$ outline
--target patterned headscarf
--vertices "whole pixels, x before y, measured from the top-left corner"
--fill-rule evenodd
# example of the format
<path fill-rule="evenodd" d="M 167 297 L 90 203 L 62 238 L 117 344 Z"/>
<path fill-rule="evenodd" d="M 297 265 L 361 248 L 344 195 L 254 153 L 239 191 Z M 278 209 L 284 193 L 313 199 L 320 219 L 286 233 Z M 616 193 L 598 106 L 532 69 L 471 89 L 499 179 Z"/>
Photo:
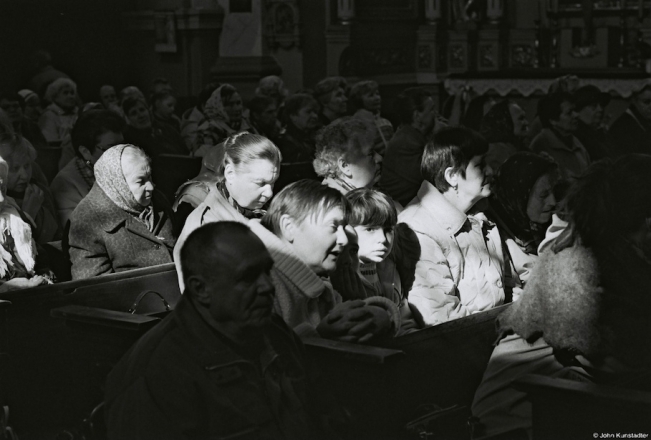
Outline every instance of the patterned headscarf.
<path fill-rule="evenodd" d="M 153 222 L 152 209 L 151 204 L 147 207 L 140 205 L 135 199 L 126 181 L 122 167 L 121 160 L 123 152 L 126 147 L 139 148 L 130 144 L 121 144 L 112 147 L 105 151 L 97 162 L 95 163 L 94 170 L 96 182 L 99 186 L 115 205 L 136 217 L 147 225 L 151 231 L 153 227 Z"/>
<path fill-rule="evenodd" d="M 527 208 L 532 189 L 539 178 L 557 167 L 555 163 L 545 158 L 530 152 L 519 152 L 509 157 L 500 168 L 493 187 L 493 196 L 491 202 L 491 207 L 515 236 L 516 241 L 519 245 L 529 247 L 535 252 L 537 244 L 545 230 L 547 225 L 540 225 L 531 221 L 527 214 Z"/>
<path fill-rule="evenodd" d="M 232 87 L 228 84 L 223 84 L 213 92 L 206 102 L 204 106 L 204 113 L 208 119 L 219 119 L 223 120 L 227 123 L 230 122 L 229 118 L 224 109 L 224 104 L 221 96 L 223 88 L 227 86 Z"/>

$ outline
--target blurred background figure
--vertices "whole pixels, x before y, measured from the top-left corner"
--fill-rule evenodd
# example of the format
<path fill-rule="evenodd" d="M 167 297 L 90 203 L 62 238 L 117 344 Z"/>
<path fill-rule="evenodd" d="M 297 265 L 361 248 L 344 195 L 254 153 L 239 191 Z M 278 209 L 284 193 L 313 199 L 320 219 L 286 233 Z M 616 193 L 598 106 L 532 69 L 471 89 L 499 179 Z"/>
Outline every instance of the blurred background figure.
<path fill-rule="evenodd" d="M 248 104 L 251 126 L 257 133 L 276 142 L 282 131 L 281 125 L 278 119 L 278 105 L 276 100 L 270 97 L 264 96 L 255 96 Z"/>
<path fill-rule="evenodd" d="M 27 88 L 34 91 L 40 96 L 44 96 L 46 92 L 47 87 L 54 81 L 61 78 L 70 78 L 68 75 L 61 71 L 54 68 L 51 55 L 47 50 L 38 50 L 31 55 L 30 60 L 33 68 L 36 73 L 34 75 L 27 84 Z"/>
<path fill-rule="evenodd" d="M 355 111 L 353 117 L 369 121 L 375 125 L 376 129 L 376 137 L 374 141 L 374 150 L 383 156 L 390 140 L 393 136 L 394 132 L 392 124 L 387 120 L 380 116 L 382 100 L 379 91 L 378 83 L 374 81 L 360 81 L 351 88 L 349 95 L 349 101 Z"/>
<path fill-rule="evenodd" d="M 229 84 L 223 84 L 213 92 L 206 102 L 204 109 L 205 118 L 199 125 L 197 129 L 197 137 L 193 154 L 196 156 L 203 156 L 211 146 L 217 145 L 233 134 L 252 130 L 251 126 L 247 119 L 243 115 L 244 108 L 242 99 L 236 88 Z"/>
<path fill-rule="evenodd" d="M 346 115 L 348 110 L 347 102 L 348 104 L 347 91 L 348 85 L 345 79 L 341 77 L 328 77 L 317 83 L 314 89 L 314 96 L 322 107 L 319 113 L 319 119 L 322 126 L 326 126 L 336 119 Z"/>
<path fill-rule="evenodd" d="M 24 99 L 25 105 L 23 112 L 25 117 L 33 122 L 38 123 L 39 118 L 43 111 L 40 98 L 37 94 L 30 90 L 26 89 L 22 89 L 17 93 Z"/>
<path fill-rule="evenodd" d="M 15 133 L 24 137 L 38 150 L 43 147 L 47 147 L 47 142 L 42 133 L 40 128 L 36 122 L 30 119 L 25 116 L 26 103 L 22 96 L 17 93 L 12 92 L 8 92 L 0 95 L 0 106 L 6 113 L 13 126 Z"/>
<path fill-rule="evenodd" d="M 78 105 L 77 88 L 76 83 L 69 79 L 65 78 L 60 78 L 55 80 L 49 85 L 45 94 L 45 100 L 50 103 L 45 109 L 39 120 L 39 126 L 45 138 L 51 146 L 60 146 L 63 140 L 68 136 L 78 117 Z"/>
<path fill-rule="evenodd" d="M 0 155 L 7 163 L 9 167 L 7 179 L 5 183 L 7 194 L 15 200 L 16 204 L 33 222 L 32 236 L 40 244 L 61 239 L 61 231 L 53 197 L 48 187 L 36 179 L 33 173 L 34 164 L 37 155 L 36 151 L 26 139 L 18 136 L 0 141 Z"/>
<path fill-rule="evenodd" d="M 647 82 L 644 86 L 633 95 L 630 105 L 626 111 L 618 118 L 613 123 L 608 133 L 612 140 L 613 146 L 611 150 L 611 156 L 618 157 L 630 153 L 651 154 L 651 83 Z"/>
<path fill-rule="evenodd" d="M 161 124 L 167 125 L 175 131 L 180 133 L 180 127 L 181 121 L 175 113 L 177 99 L 169 92 L 160 92 L 153 95 L 150 100 L 151 112 L 155 121 Z"/>
<path fill-rule="evenodd" d="M 311 95 L 298 93 L 292 96 L 286 101 L 284 115 L 286 126 L 286 132 L 278 139 L 278 145 L 283 156 L 283 162 L 281 168 L 280 177 L 277 183 L 277 192 L 289 184 L 304 179 L 318 179 L 312 164 L 315 157 L 315 137 L 319 124 L 319 104 Z"/>
<path fill-rule="evenodd" d="M 183 113 L 181 120 L 181 134 L 189 151 L 194 151 L 196 141 L 196 137 L 199 123 L 205 118 L 204 109 L 206 102 L 215 90 L 219 87 L 220 83 L 210 83 L 203 87 L 197 98 L 197 104 Z"/>
<path fill-rule="evenodd" d="M 610 95 L 607 93 L 602 93 L 596 86 L 588 85 L 580 88 L 574 93 L 573 97 L 575 105 L 575 109 L 578 114 L 578 127 L 574 135 L 578 139 L 588 152 L 592 162 L 594 162 L 608 156 L 613 148 L 603 123 L 604 121 L 605 109 L 610 101 Z"/>
<path fill-rule="evenodd" d="M 517 152 L 525 149 L 524 141 L 528 133 L 529 126 L 525 113 L 519 105 L 509 101 L 503 101 L 494 105 L 483 117 L 480 128 L 480 132 L 489 143 L 489 150 L 486 156 L 486 162 L 493 170 L 497 171 L 502 164 L 512 155 Z"/>

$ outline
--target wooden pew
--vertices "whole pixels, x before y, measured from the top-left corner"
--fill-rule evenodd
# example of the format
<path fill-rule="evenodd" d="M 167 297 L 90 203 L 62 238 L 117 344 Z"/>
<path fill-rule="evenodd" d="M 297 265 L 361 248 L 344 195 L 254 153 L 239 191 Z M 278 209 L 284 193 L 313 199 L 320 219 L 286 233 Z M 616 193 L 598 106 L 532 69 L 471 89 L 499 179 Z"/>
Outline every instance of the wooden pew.
<path fill-rule="evenodd" d="M 68 426 L 78 420 L 97 403 L 97 398 L 102 395 L 101 389 L 94 389 L 100 369 L 89 369 L 87 364 L 88 356 L 82 358 L 70 336 L 70 330 L 62 319 L 53 319 L 50 315 L 51 309 L 69 305 L 94 306 L 109 310 L 126 312 L 132 305 L 138 294 L 144 290 L 157 290 L 173 308 L 180 297 L 174 264 L 164 265 L 16 291 L 0 294 L 0 300 L 10 300 L 12 304 L 7 313 L 7 350 L 10 355 L 9 372 L 0 377 L 0 386 L 10 396 L 13 423 L 18 432 L 38 426 Z M 137 311 L 162 311 L 164 307 L 161 300 L 155 295 L 146 295 Z M 89 340 L 95 339 L 95 347 L 102 347 L 104 336 L 88 332 L 84 336 Z M 96 393 L 92 396 L 84 391 L 91 389 Z M 115 350 L 124 351 L 125 347 L 119 346 Z"/>
<path fill-rule="evenodd" d="M 480 382 L 493 350 L 493 346 L 497 337 L 494 321 L 497 316 L 511 305 L 510 304 L 424 329 L 395 339 L 388 347 L 403 351 L 405 355 L 399 366 L 399 373 L 395 378 L 397 390 L 397 400 L 402 403 L 394 409 L 397 418 L 403 425 L 420 415 L 420 408 L 435 405 L 442 408 L 446 408 L 456 405 L 470 407 L 475 392 Z"/>
<path fill-rule="evenodd" d="M 539 375 L 528 375 L 515 381 L 515 388 L 527 392 L 532 403 L 533 427 L 533 440 L 561 439 L 618 438 L 617 434 L 632 434 L 639 433 L 648 436 L 636 438 L 647 438 L 651 431 L 651 393 L 649 392 L 548 377 Z"/>
<path fill-rule="evenodd" d="M 355 422 L 349 429 L 347 438 L 397 439 L 409 437 L 404 428 L 408 422 L 419 417 L 434 405 L 445 408 L 456 405 L 469 408 L 491 354 L 496 337 L 494 318 L 506 308 L 502 307 L 416 332 L 394 340 L 386 347 L 365 346 L 320 339 L 305 340 L 307 359 L 319 369 L 328 389 L 350 412 Z M 105 341 L 131 338 L 131 342 L 122 344 L 127 348 L 145 328 L 128 324 L 131 333 L 124 331 L 126 323 L 119 319 L 112 323 L 109 316 L 101 310 L 86 308 L 69 308 L 52 311 L 58 316 L 66 318 L 70 327 L 87 334 L 92 330 L 86 326 L 93 324 L 99 329 L 94 332 L 104 332 Z M 110 347 L 99 351 L 112 354 L 113 363 L 120 359 L 119 354 Z M 77 339 L 83 344 L 82 351 L 92 350 L 89 344 Z M 465 426 L 465 417 L 459 423 Z M 98 357 L 103 363 L 108 359 Z"/>

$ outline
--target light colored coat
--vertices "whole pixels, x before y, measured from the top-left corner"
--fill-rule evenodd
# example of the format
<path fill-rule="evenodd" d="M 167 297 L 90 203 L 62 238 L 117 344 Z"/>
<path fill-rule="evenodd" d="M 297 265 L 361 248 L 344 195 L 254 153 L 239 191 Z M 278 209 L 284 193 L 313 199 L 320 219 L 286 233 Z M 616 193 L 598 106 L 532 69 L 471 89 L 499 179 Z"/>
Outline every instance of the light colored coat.
<path fill-rule="evenodd" d="M 420 246 L 420 258 L 416 265 L 415 280 L 409 295 L 409 302 L 416 307 L 427 325 L 433 325 L 466 316 L 473 313 L 490 309 L 503 304 L 505 298 L 504 283 L 504 259 L 501 240 L 497 227 L 480 214 L 468 216 L 454 208 L 432 184 L 424 180 L 417 195 L 399 216 L 399 221 L 405 223 L 416 233 Z"/>

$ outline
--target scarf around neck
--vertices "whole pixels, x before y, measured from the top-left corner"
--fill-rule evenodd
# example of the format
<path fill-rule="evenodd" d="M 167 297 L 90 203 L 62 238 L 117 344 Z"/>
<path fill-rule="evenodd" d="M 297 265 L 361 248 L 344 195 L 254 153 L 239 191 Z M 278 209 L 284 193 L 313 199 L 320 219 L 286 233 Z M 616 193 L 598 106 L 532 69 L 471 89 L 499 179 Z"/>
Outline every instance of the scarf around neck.
<path fill-rule="evenodd" d="M 112 147 L 104 152 L 94 167 L 94 171 L 96 182 L 113 203 L 121 209 L 137 218 L 145 224 L 151 232 L 154 226 L 153 209 L 151 204 L 146 207 L 139 204 L 135 199 L 126 181 L 123 171 L 121 161 L 121 157 L 125 148 L 128 147 L 139 148 L 129 144 L 122 144 Z"/>

